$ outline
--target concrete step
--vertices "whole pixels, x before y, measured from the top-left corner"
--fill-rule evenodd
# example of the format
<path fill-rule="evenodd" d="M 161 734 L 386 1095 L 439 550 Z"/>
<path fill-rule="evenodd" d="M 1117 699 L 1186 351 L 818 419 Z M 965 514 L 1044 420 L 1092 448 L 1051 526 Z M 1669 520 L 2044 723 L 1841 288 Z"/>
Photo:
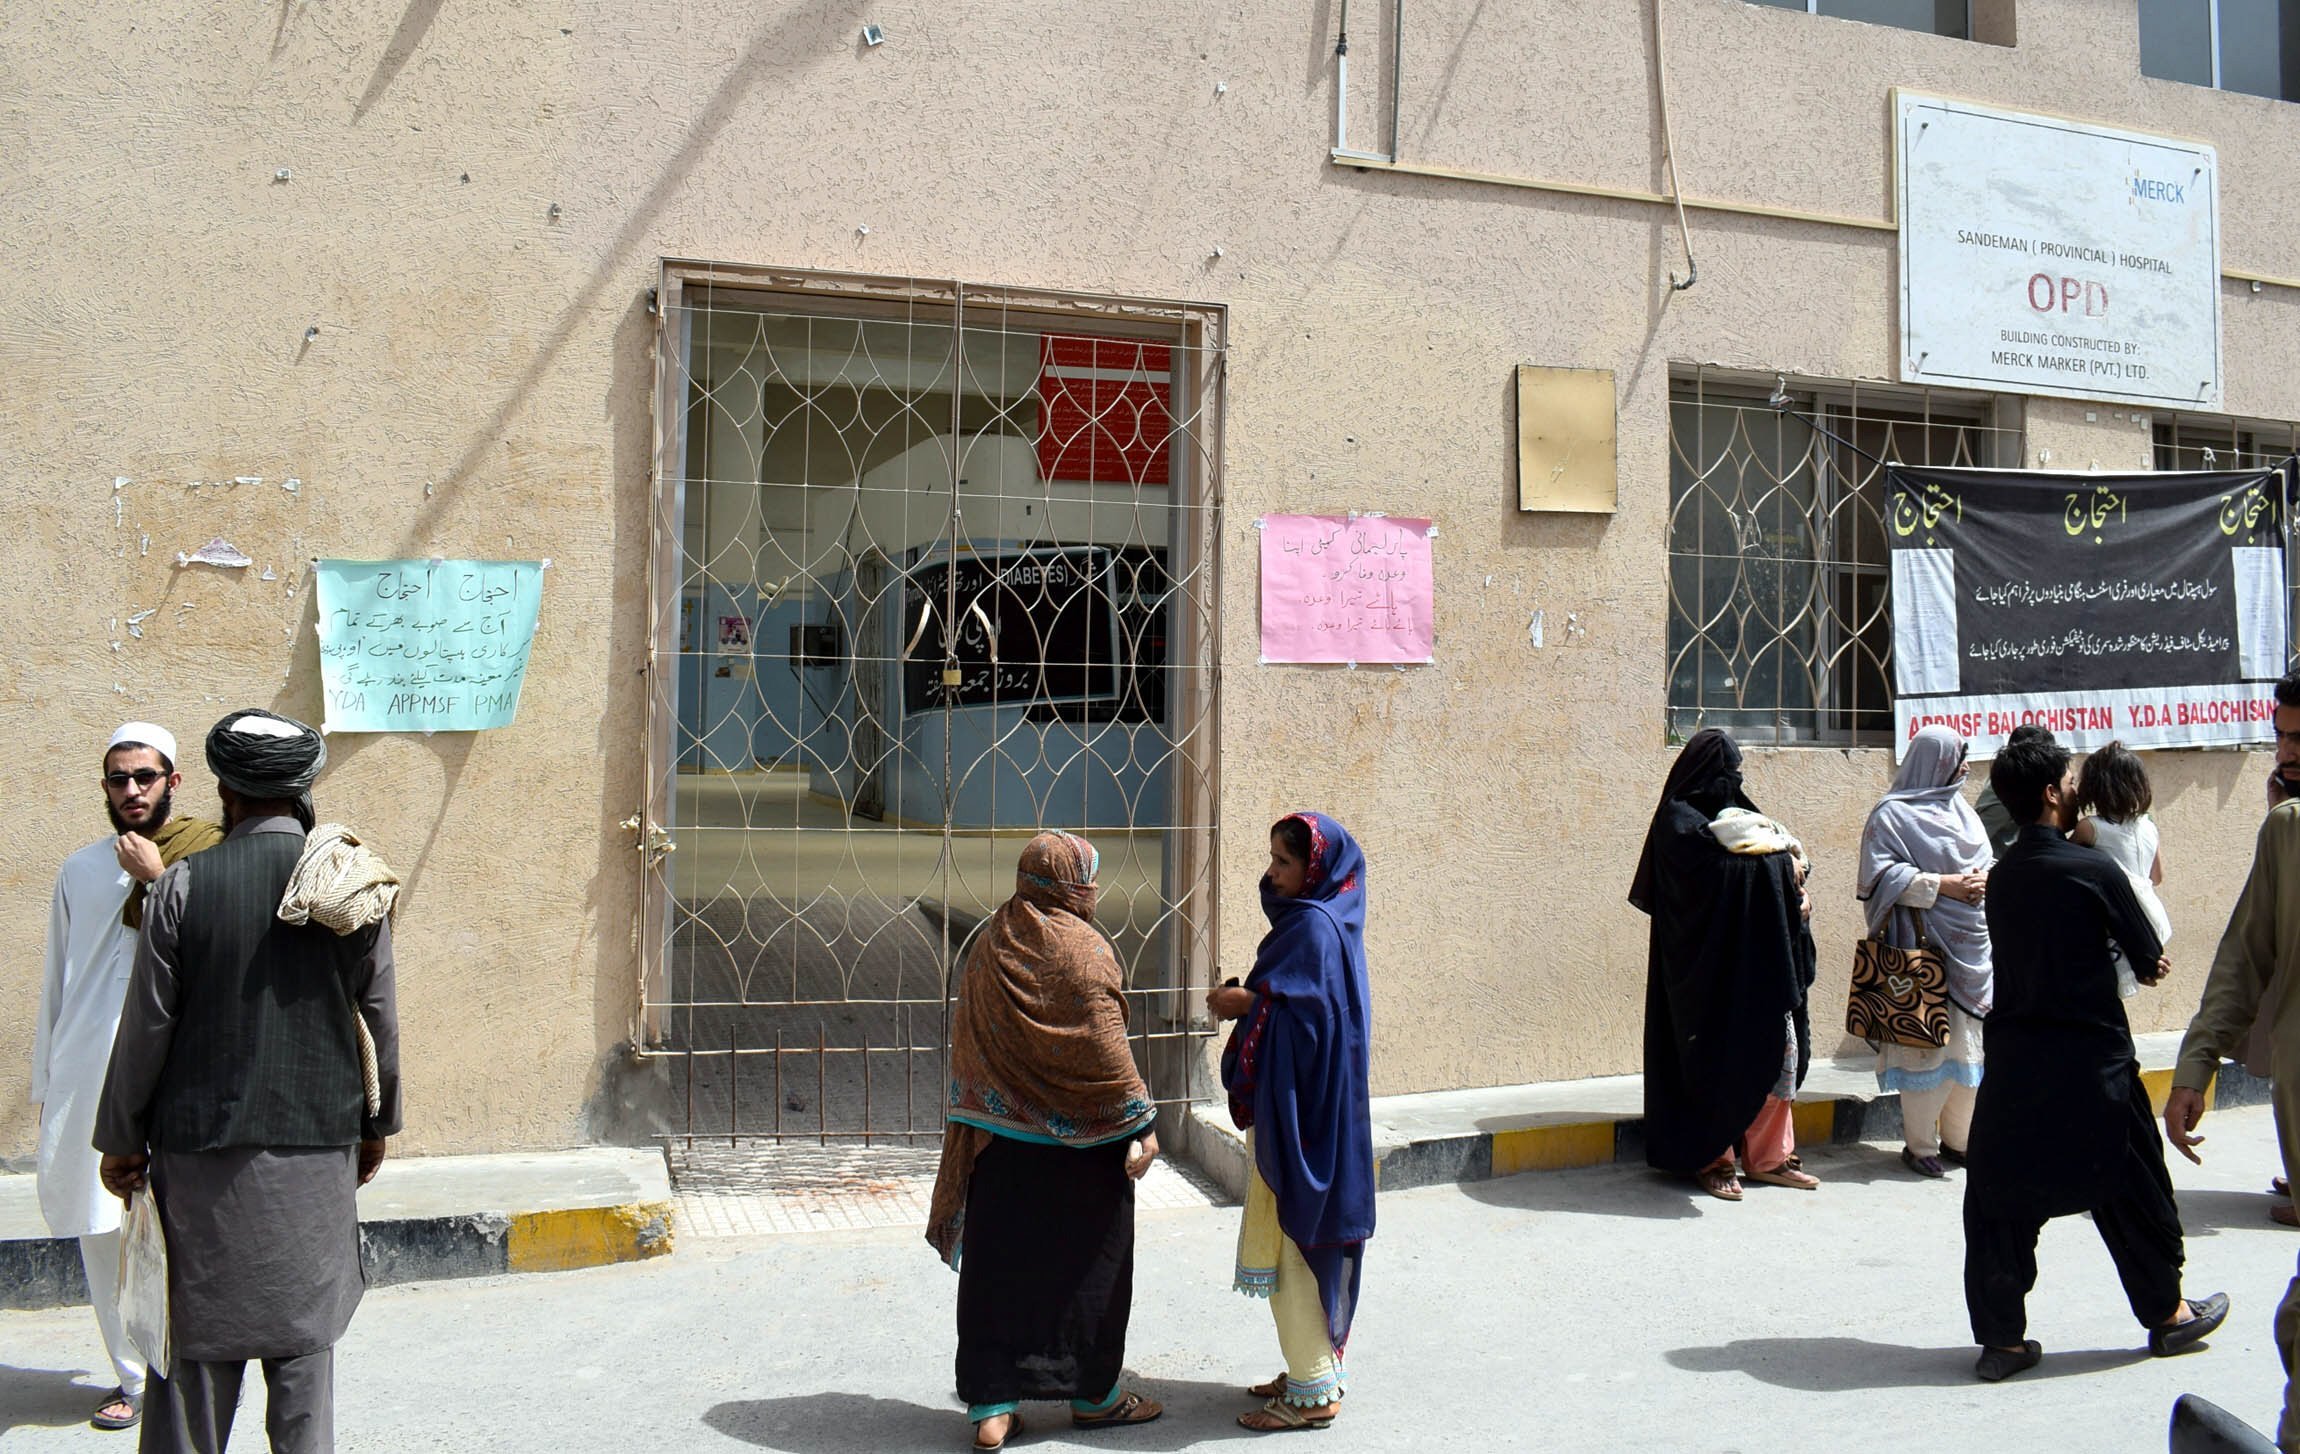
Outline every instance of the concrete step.
<path fill-rule="evenodd" d="M 1380 1191 L 1496 1178 L 1525 1172 L 1643 1161 L 1642 1076 L 1627 1076 L 1375 1098 L 1372 1104 L 1377 1186 Z M 1877 1092 L 1873 1055 L 1814 1061 L 1794 1109 L 1797 1139 L 1802 1144 L 1897 1140 L 1901 1134 L 1899 1096 Z M 1244 1141 L 1221 1103 L 1194 1106 L 1190 1156 L 1228 1194 L 1243 1201 L 1248 1184 Z M 2170 1085 L 2180 1034 L 2166 1032 L 2135 1037 L 2146 1085 L 2159 1109 Z M 2233 1106 L 2266 1103 L 2269 1084 L 2231 1062 L 2223 1067 L 2207 1105 Z"/>
<path fill-rule="evenodd" d="M 361 1250 L 371 1286 L 413 1281 L 583 1268 L 666 1255 L 674 1248 L 671 1187 L 662 1151 L 591 1147 L 544 1153 L 388 1159 L 374 1181 L 359 1192 Z M 0 1175 L 0 1309 L 29 1309 L 87 1302 L 87 1293 L 77 1240 L 50 1236 L 39 1211 L 33 1175 Z"/>

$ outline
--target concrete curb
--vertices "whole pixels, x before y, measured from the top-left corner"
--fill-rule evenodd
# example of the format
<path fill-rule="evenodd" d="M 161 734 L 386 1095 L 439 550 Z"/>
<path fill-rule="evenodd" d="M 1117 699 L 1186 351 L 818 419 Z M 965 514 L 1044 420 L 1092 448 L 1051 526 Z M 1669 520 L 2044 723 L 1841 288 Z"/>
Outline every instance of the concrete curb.
<path fill-rule="evenodd" d="M 1644 1161 L 1644 1127 L 1639 1116 L 1582 1116 L 1562 1113 L 1527 1118 L 1528 1124 L 1500 1129 L 1465 1129 L 1462 1133 L 1375 1145 L 1377 1191 L 1479 1181 L 1530 1172 Z M 1797 1139 L 1802 1145 L 1837 1144 L 1899 1138 L 1901 1127 L 1898 1096 L 1833 1094 L 1798 1100 L 1794 1110 Z M 1243 1201 L 1248 1186 L 1244 1141 L 1222 1105 L 1204 1103 L 1194 1107 L 1190 1155 L 1197 1165 L 1232 1197 Z M 2269 1083 L 2233 1062 L 2225 1063 L 2207 1100 L 2207 1108 L 2267 1104 Z M 2171 1068 L 2142 1071 L 2154 1107 L 2160 1110 L 2171 1085 Z"/>
<path fill-rule="evenodd" d="M 564 1271 L 647 1259 L 670 1254 L 675 1244 L 672 1204 L 665 1201 L 511 1214 L 489 1213 L 363 1221 L 359 1228 L 361 1260 L 370 1286 L 518 1273 Z M 27 1310 L 87 1303 L 88 1295 L 77 1239 L 41 1237 L 0 1240 L 0 1310 Z"/>
<path fill-rule="evenodd" d="M 660 1150 L 591 1146 L 554 1151 L 392 1159 L 381 1177 L 358 1192 L 360 1255 L 369 1285 L 588 1268 L 667 1255 L 674 1247 L 673 1191 Z M 28 1309 L 84 1303 L 88 1297 L 77 1239 L 49 1236 L 31 1175 L 0 1175 L 0 1309 Z"/>

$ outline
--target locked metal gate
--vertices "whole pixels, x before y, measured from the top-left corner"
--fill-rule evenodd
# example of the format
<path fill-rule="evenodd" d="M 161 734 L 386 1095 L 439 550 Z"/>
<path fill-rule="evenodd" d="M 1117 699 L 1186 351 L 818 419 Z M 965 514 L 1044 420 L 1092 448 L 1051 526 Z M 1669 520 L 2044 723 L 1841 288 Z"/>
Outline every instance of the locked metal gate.
<path fill-rule="evenodd" d="M 1021 846 L 1043 827 L 1084 833 L 1102 851 L 1100 926 L 1123 964 L 1139 1058 L 1161 1100 L 1187 1099 L 1214 931 L 1222 311 L 1198 306 L 1060 295 L 942 282 L 667 263 L 657 297 L 658 384 L 646 798 L 640 1052 L 661 1062 L 672 1096 L 669 1135 L 841 1142 L 940 1138 L 950 996 L 973 933 L 1010 891 Z"/>

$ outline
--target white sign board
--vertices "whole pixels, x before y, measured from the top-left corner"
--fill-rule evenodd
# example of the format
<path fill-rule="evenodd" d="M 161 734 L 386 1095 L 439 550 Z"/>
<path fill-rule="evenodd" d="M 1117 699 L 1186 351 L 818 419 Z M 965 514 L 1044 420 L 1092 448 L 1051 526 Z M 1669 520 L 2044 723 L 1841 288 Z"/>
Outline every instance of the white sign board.
<path fill-rule="evenodd" d="M 2214 411 L 2221 405 L 2217 152 L 2207 145 L 1903 92 L 1897 94 L 1902 381 Z"/>

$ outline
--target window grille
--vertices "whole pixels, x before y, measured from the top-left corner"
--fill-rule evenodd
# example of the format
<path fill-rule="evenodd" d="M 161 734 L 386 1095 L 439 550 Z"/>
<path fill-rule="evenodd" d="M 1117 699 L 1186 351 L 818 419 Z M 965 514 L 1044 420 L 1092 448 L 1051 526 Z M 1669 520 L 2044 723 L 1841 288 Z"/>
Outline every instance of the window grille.
<path fill-rule="evenodd" d="M 2223 416 L 2157 415 L 2153 422 L 2154 464 L 2158 470 L 2239 470 L 2273 466 L 2300 452 L 2300 423 L 2238 420 Z M 2300 663 L 2300 532 L 2293 531 L 2287 515 L 2288 644 L 2297 649 L 2290 660 Z"/>
<path fill-rule="evenodd" d="M 1723 727 L 1747 745 L 1887 745 L 1891 731 L 1889 574 L 1880 459 L 1937 466 L 1995 466 L 2020 460 L 2020 431 L 1994 427 L 1987 397 L 1871 386 L 1808 386 L 1787 392 L 1788 412 L 1772 407 L 1765 383 L 1703 369 L 1672 380 L 1667 727 L 1677 741 L 1706 726 Z"/>

